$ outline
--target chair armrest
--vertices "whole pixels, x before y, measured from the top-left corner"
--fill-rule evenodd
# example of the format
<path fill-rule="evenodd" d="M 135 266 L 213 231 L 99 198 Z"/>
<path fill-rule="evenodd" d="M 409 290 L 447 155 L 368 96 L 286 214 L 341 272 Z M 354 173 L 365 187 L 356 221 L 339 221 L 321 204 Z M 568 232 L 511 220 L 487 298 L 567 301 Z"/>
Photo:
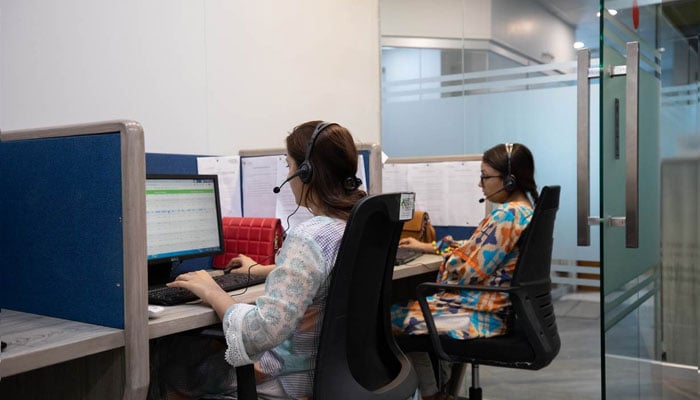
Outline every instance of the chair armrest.
<path fill-rule="evenodd" d="M 257 399 L 257 391 L 253 364 L 247 364 L 236 367 L 235 368 L 237 387 L 237 395 L 239 400 L 253 400 Z M 218 340 L 226 344 L 225 336 L 222 328 L 219 324 L 218 326 L 203 329 L 199 334 L 203 336 Z"/>
<path fill-rule="evenodd" d="M 463 285 L 445 284 L 430 282 L 425 282 L 418 285 L 416 289 L 417 298 L 427 327 L 433 348 L 440 359 L 451 361 L 455 361 L 446 353 L 442 347 L 432 314 L 428 306 L 426 298 L 428 294 L 432 294 L 440 290 L 470 290 L 508 293 L 513 291 L 519 287 L 497 287 L 474 285 Z"/>
<path fill-rule="evenodd" d="M 247 365 L 242 365 L 235 368 L 237 383 L 237 395 L 239 400 L 253 400 L 257 399 L 256 383 L 254 373 L 254 364 L 245 364 Z"/>
<path fill-rule="evenodd" d="M 516 290 L 519 286 L 507 287 L 497 287 L 478 285 L 462 285 L 428 282 L 424 282 L 417 285 L 416 292 L 418 298 L 434 293 L 440 290 L 472 290 L 477 291 L 500 292 L 508 293 Z"/>

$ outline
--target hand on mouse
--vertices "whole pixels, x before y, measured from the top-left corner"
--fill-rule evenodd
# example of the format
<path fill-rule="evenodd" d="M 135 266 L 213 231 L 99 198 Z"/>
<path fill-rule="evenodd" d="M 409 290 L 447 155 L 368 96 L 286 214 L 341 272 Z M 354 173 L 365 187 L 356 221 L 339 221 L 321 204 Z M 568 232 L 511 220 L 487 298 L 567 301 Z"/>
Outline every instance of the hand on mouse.
<path fill-rule="evenodd" d="M 243 254 L 239 254 L 238 256 L 231 259 L 225 268 L 228 272 L 229 270 L 242 268 L 246 273 L 249 268 L 257 263 L 251 258 Z"/>
<path fill-rule="evenodd" d="M 431 253 L 434 251 L 432 243 L 425 243 L 418 240 L 412 237 L 408 237 L 400 239 L 399 243 L 399 247 L 401 247 L 413 249 L 427 253 Z"/>

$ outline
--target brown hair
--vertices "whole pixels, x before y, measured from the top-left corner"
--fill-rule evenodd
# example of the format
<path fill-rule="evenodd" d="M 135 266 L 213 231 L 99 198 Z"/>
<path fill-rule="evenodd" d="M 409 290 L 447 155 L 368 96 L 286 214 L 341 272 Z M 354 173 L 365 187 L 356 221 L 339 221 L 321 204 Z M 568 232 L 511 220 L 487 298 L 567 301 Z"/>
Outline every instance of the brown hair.
<path fill-rule="evenodd" d="M 348 130 L 339 124 L 329 124 L 319 133 L 316 139 L 308 161 L 312 166 L 311 178 L 302 194 L 302 201 L 311 201 L 322 208 L 327 215 L 347 220 L 354 205 L 358 200 L 366 196 L 366 192 L 358 189 L 359 183 L 355 180 L 358 164 L 358 152 L 352 136 Z M 294 160 L 298 167 L 305 161 L 313 132 L 322 121 L 309 121 L 295 127 L 286 139 L 287 154 Z"/>
<path fill-rule="evenodd" d="M 533 155 L 525 145 L 514 142 L 510 157 L 510 174 L 513 176 L 515 184 L 515 190 L 519 190 L 526 194 L 529 194 L 534 203 L 538 202 L 539 197 L 537 189 L 537 185 L 534 178 L 534 173 L 535 169 Z M 489 149 L 483 153 L 482 161 L 498 171 L 504 179 L 508 176 L 509 165 L 508 156 L 505 144 L 499 144 Z"/>

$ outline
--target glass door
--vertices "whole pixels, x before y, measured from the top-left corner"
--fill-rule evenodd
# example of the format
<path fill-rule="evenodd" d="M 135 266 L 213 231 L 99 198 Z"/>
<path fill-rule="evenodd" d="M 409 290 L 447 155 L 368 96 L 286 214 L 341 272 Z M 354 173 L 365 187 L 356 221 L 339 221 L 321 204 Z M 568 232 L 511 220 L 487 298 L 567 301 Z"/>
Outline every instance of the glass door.
<path fill-rule="evenodd" d="M 490 398 L 561 398 L 563 392 L 584 398 L 633 399 L 694 399 L 700 391 L 698 380 L 700 302 L 700 122 L 698 70 L 698 36 L 700 32 L 700 0 L 509 0 L 479 1 L 380 0 L 382 47 L 382 149 L 391 157 L 442 156 L 479 153 L 497 143 L 518 141 L 527 145 L 536 157 L 538 185 L 561 185 L 562 196 L 556 222 L 551 276 L 555 289 L 555 309 L 563 345 L 559 355 L 549 367 L 527 376 L 528 385 L 497 368 L 480 376 L 484 387 L 500 385 Z M 574 378 L 578 388 L 569 387 Z"/>
<path fill-rule="evenodd" d="M 676 102 L 668 101 L 666 86 L 673 88 L 678 80 L 676 67 L 694 68 L 688 57 L 678 57 L 681 50 L 693 55 L 692 47 L 670 18 L 670 12 L 657 1 L 640 7 L 637 2 L 601 1 L 600 86 L 600 155 L 600 216 L 588 220 L 599 229 L 602 272 L 601 299 L 601 347 L 604 399 L 648 399 L 697 398 L 697 338 L 687 337 L 684 343 L 676 343 L 676 333 L 688 328 L 697 335 L 698 327 L 695 307 L 687 310 L 687 324 L 667 319 L 680 304 L 694 304 L 694 289 L 677 290 L 680 274 L 697 281 L 697 259 L 682 253 L 697 247 L 697 239 L 675 234 L 682 217 L 672 221 L 666 209 L 683 208 L 697 224 L 697 170 L 688 172 L 673 165 L 684 149 L 676 140 L 697 142 L 697 118 L 672 119 L 666 113 L 678 111 Z M 696 92 L 681 102 L 684 110 L 697 112 L 697 73 L 682 77 Z M 695 357 L 685 359 L 688 364 L 671 363 L 667 349 L 676 349 L 681 344 Z M 693 197 L 684 197 L 681 192 L 686 190 L 675 179 L 675 173 L 695 176 Z M 697 46 L 695 47 L 695 68 L 697 72 Z M 613 4 L 624 8 L 614 10 Z"/>

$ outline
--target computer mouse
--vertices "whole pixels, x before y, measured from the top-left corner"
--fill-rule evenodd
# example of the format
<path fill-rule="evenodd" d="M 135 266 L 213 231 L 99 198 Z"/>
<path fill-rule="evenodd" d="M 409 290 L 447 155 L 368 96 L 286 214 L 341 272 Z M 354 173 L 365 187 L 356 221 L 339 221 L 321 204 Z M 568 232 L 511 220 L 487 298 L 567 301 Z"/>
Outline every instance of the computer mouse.
<path fill-rule="evenodd" d="M 164 307 L 156 305 L 148 305 L 148 313 L 149 319 L 157 318 L 157 317 L 161 315 L 164 310 L 165 310 Z"/>
<path fill-rule="evenodd" d="M 224 273 L 229 273 L 231 270 L 239 268 L 242 266 L 242 261 L 238 259 L 231 259 L 224 270 Z"/>

